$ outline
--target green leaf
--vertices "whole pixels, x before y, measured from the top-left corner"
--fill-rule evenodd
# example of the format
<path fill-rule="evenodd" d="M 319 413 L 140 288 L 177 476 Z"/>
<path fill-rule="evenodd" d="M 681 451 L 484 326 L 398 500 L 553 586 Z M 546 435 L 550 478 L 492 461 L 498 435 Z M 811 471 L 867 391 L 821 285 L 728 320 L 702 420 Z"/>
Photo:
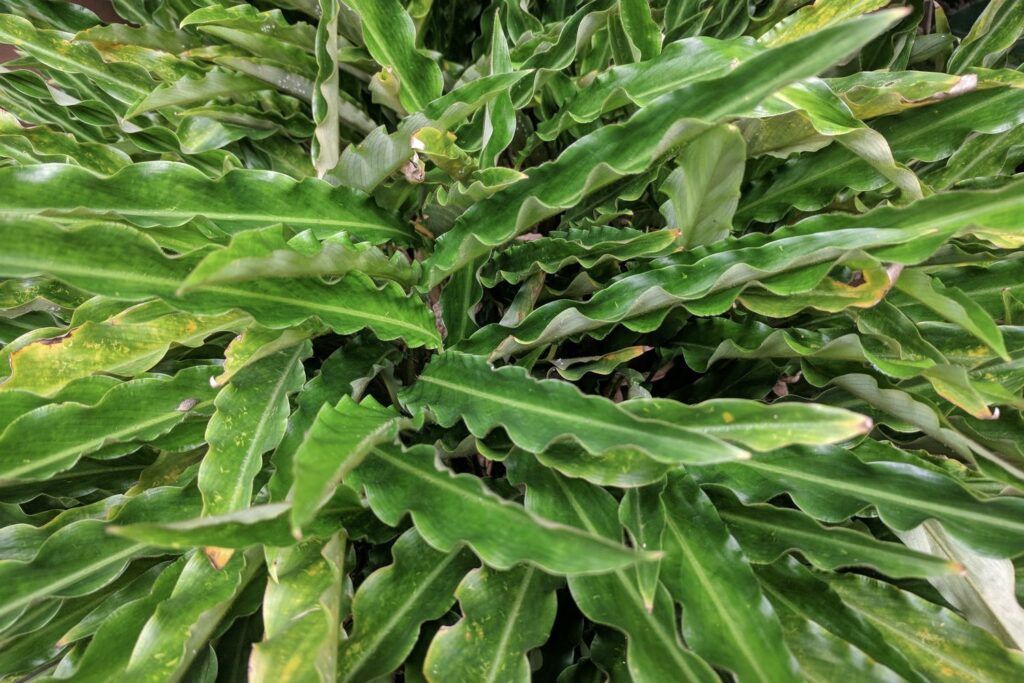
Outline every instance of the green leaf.
<path fill-rule="evenodd" d="M 1024 121 L 1021 108 L 1024 103 L 1024 89 L 1009 88 L 994 92 L 971 92 L 893 117 L 882 118 L 874 127 L 887 140 L 896 161 L 906 164 L 914 160 L 933 161 L 947 157 L 972 133 L 996 133 L 1015 127 Z M 794 207 L 804 211 L 816 210 L 828 204 L 836 194 L 849 187 L 860 192 L 884 187 L 886 179 L 866 161 L 842 145 L 831 145 L 820 151 L 803 155 L 745 194 L 738 209 L 737 222 L 742 224 L 754 219 L 761 221 L 775 220 Z"/>
<path fill-rule="evenodd" d="M 994 557 L 1013 557 L 1024 547 L 1024 532 L 1019 501 L 1011 498 L 980 499 L 952 477 L 906 463 L 884 461 L 865 463 L 839 447 L 820 447 L 816 449 L 790 447 L 744 463 L 701 467 L 692 473 L 701 485 L 719 484 L 735 491 L 744 503 L 762 502 L 784 492 L 788 493 L 802 510 L 821 521 L 840 522 L 873 504 L 884 523 L 904 532 L 929 519 L 937 520 L 953 536 L 970 547 Z"/>
<path fill-rule="evenodd" d="M 798 552 L 819 569 L 832 570 L 844 567 L 866 566 L 894 578 L 941 576 L 959 572 L 961 568 L 956 562 L 931 554 L 915 551 L 901 544 L 877 539 L 871 535 L 848 528 L 824 526 L 798 511 L 761 504 L 741 505 L 722 495 L 712 495 L 718 513 L 751 561 L 761 563 L 770 563 L 790 552 Z"/>
<path fill-rule="evenodd" d="M 279 444 L 284 435 L 290 410 L 289 395 L 299 389 L 306 378 L 301 360 L 309 355 L 311 350 L 308 344 L 301 344 L 260 360 L 238 373 L 229 385 L 218 394 L 214 403 L 215 411 L 208 425 L 205 437 L 209 447 L 199 470 L 198 481 L 204 504 L 204 515 L 218 515 L 249 507 L 253 492 L 253 482 L 262 465 L 262 455 Z"/>
<path fill-rule="evenodd" d="M 434 61 L 417 50 L 415 46 L 415 27 L 408 13 L 397 0 L 344 0 L 358 14 L 366 46 L 376 61 L 384 67 L 393 71 L 393 75 L 398 79 L 398 95 L 405 110 L 410 113 L 423 110 L 426 105 L 441 95 L 443 84 L 441 71 Z"/>
<path fill-rule="evenodd" d="M 942 681 L 1014 681 L 1024 669 L 1024 662 L 1018 653 L 1002 648 L 991 635 L 967 623 L 954 613 L 905 591 L 875 580 L 855 575 L 830 580 L 829 584 L 851 608 L 861 614 L 891 642 L 898 647 L 927 680 Z"/>
<path fill-rule="evenodd" d="M 234 308 L 245 310 L 258 322 L 274 329 L 294 325 L 315 315 L 338 332 L 350 333 L 371 325 L 381 337 L 406 335 L 411 344 L 439 344 L 431 312 L 417 299 L 408 298 L 395 284 L 378 289 L 368 277 L 354 272 L 332 286 L 307 279 L 281 279 L 206 287 L 178 296 L 178 292 L 196 263 L 196 257 L 166 258 L 153 240 L 130 228 L 108 224 L 90 224 L 69 231 L 39 219 L 0 221 L 0 231 L 7 247 L 0 259 L 0 272 L 19 275 L 46 272 L 82 288 L 115 298 L 137 300 L 158 296 L 180 310 L 206 315 L 218 315 Z M 91 255 L 83 265 L 82 253 Z"/>
<path fill-rule="evenodd" d="M 908 269 L 900 275 L 895 284 L 896 288 L 926 306 L 944 319 L 959 325 L 985 343 L 1004 360 L 1009 359 L 1004 342 L 997 326 L 988 314 L 975 302 L 962 292 L 954 288 L 947 288 L 938 280 L 917 269 Z"/>
<path fill-rule="evenodd" d="M 59 212 L 99 216 L 117 214 L 144 226 L 178 226 L 198 216 L 204 216 L 225 228 L 235 230 L 284 222 L 294 227 L 313 230 L 322 235 L 343 229 L 375 243 L 390 240 L 408 242 L 410 231 L 374 205 L 360 193 L 313 179 L 298 182 L 284 175 L 265 171 L 245 170 L 230 171 L 217 180 L 211 180 L 195 169 L 182 164 L 166 162 L 147 162 L 132 165 L 111 176 L 99 176 L 75 166 L 51 164 L 23 168 L 11 167 L 0 169 L 0 181 L 13 189 L 0 200 L 0 215 L 13 216 Z"/>
<path fill-rule="evenodd" d="M 620 504 L 618 512 L 619 520 L 628 531 L 633 546 L 645 550 L 662 550 L 663 546 L 662 540 L 666 524 L 665 512 L 662 506 L 662 498 L 665 486 L 664 481 L 647 486 L 627 489 Z M 653 610 L 654 601 L 659 590 L 659 582 L 662 560 L 637 565 L 637 584 L 646 607 L 649 612 Z"/>
<path fill-rule="evenodd" d="M 391 175 L 397 172 L 412 156 L 411 137 L 418 129 L 429 126 L 442 130 L 448 130 L 463 121 L 526 76 L 528 72 L 518 71 L 505 74 L 496 74 L 476 79 L 457 88 L 430 103 L 423 112 L 409 115 L 398 125 L 398 130 L 390 134 L 382 127 L 372 130 L 361 143 L 349 146 L 343 151 L 335 174 L 342 184 L 369 193 Z"/>
<path fill-rule="evenodd" d="M 256 552 L 238 555 L 222 569 L 215 569 L 201 553 L 194 553 L 186 564 L 169 598 L 161 603 L 142 629 L 124 675 L 129 679 L 149 682 L 182 680 L 202 644 L 211 636 L 232 602 L 262 567 Z"/>
<path fill-rule="evenodd" d="M 767 273 L 780 273 L 836 261 L 854 250 L 870 251 L 894 262 L 916 262 L 928 256 L 953 232 L 985 224 L 1001 230 L 1013 230 L 1014 212 L 1024 205 L 1018 183 L 1000 190 L 935 195 L 903 209 L 884 207 L 859 216 L 830 215 L 810 218 L 790 228 L 777 231 L 770 237 L 753 235 L 696 256 L 696 260 L 623 277 L 584 303 L 560 300 L 538 308 L 513 330 L 496 325 L 487 326 L 473 337 L 474 344 L 462 344 L 464 350 L 505 356 L 538 345 L 604 327 L 610 323 L 639 318 L 682 304 L 706 314 L 724 311 L 743 287 L 765 277 Z M 811 287 L 826 274 L 818 270 L 808 281 Z M 708 299 L 706 306 L 694 306 L 701 299 Z M 890 248 L 896 245 L 908 245 L 901 251 Z"/>
<path fill-rule="evenodd" d="M 515 113 L 510 93 L 500 93 L 486 105 L 486 122 L 480 157 L 481 168 L 496 166 L 499 155 L 505 150 L 512 141 L 516 131 Z M 495 12 L 492 30 L 492 38 L 490 60 L 490 75 L 509 73 L 514 70 L 504 30 L 500 22 L 501 12 Z"/>
<path fill-rule="evenodd" d="M 770 605 L 761 593 L 746 559 L 708 498 L 690 478 L 682 474 L 671 474 L 663 498 L 665 509 L 665 528 L 662 539 L 665 555 L 662 565 L 662 578 L 672 595 L 684 607 L 683 635 L 697 654 L 734 672 L 740 681 L 768 681 L 799 680 L 795 662 L 783 642 L 781 626 Z"/>
<path fill-rule="evenodd" d="M 297 408 L 290 416 L 286 433 L 271 460 L 275 470 L 268 485 L 273 500 L 279 502 L 285 499 L 294 481 L 294 457 L 297 450 L 305 440 L 305 434 L 312 426 L 319 411 L 324 405 L 336 403 L 344 396 L 361 397 L 367 385 L 383 368 L 389 368 L 395 349 L 371 339 L 361 339 L 357 344 L 343 347 L 325 359 L 318 374 L 308 381 L 299 392 L 295 400 Z"/>
<path fill-rule="evenodd" d="M 659 28 L 652 17 L 650 4 L 642 0 L 618 0 L 621 23 L 634 57 L 634 61 L 644 61 L 655 57 L 660 53 L 662 37 Z"/>
<path fill-rule="evenodd" d="M 441 320 L 446 332 L 445 339 L 449 345 L 454 345 L 466 338 L 479 327 L 476 322 L 477 309 L 483 294 L 483 289 L 477 275 L 478 268 L 472 265 L 455 274 L 443 287 L 438 302 Z"/>
<path fill-rule="evenodd" d="M 277 547 L 290 546 L 294 541 L 287 523 L 288 503 L 272 503 L 264 505 L 257 505 L 230 512 L 163 524 L 159 523 L 144 523 L 109 527 L 109 533 L 150 545 L 182 550 L 197 547 L 211 547 L 221 549 L 242 549 L 254 545 Z"/>
<path fill-rule="evenodd" d="M 717 40 L 706 36 L 698 36 L 667 44 L 660 55 L 644 62 L 614 66 L 599 73 L 589 85 L 572 94 L 564 109 L 539 125 L 538 134 L 542 140 L 552 140 L 575 123 L 590 123 L 604 113 L 630 103 L 641 106 L 648 105 L 660 96 L 677 88 L 703 80 L 715 79 L 725 75 L 743 60 L 756 53 L 756 49 L 746 42 Z"/>
<path fill-rule="evenodd" d="M 528 562 L 549 572 L 560 574 L 584 574 L 605 572 L 652 558 L 628 549 L 617 542 L 536 516 L 519 505 L 502 499 L 486 488 L 480 480 L 468 474 L 457 475 L 439 465 L 434 448 L 415 447 L 405 452 L 392 448 L 376 448 L 350 476 L 350 483 L 365 488 L 370 507 L 382 521 L 394 527 L 409 512 L 417 529 L 432 546 L 448 551 L 465 542 L 489 566 L 504 570 L 520 562 Z"/>
<path fill-rule="evenodd" d="M 342 232 L 319 241 L 309 232 L 300 233 L 290 240 L 285 240 L 285 232 L 281 225 L 241 231 L 233 235 L 228 246 L 210 252 L 199 262 L 188 276 L 181 289 L 187 291 L 206 286 L 230 282 L 241 282 L 265 278 L 338 277 L 356 271 L 372 277 L 393 280 L 407 286 L 413 285 L 418 278 L 418 269 L 397 256 L 389 258 L 379 249 L 365 242 L 355 243 Z"/>
<path fill-rule="evenodd" d="M 209 384 L 215 368 L 201 366 L 182 370 L 173 377 L 158 377 L 138 379 L 116 385 L 95 405 L 89 406 L 74 402 L 44 405 L 26 413 L 9 425 L 0 435 L 0 480 L 41 480 L 71 467 L 83 456 L 95 452 L 108 445 L 152 440 L 166 433 L 186 418 L 199 404 L 209 401 L 216 394 Z"/>
<path fill-rule="evenodd" d="M 488 567 L 471 570 L 455 590 L 463 617 L 451 627 L 440 631 L 431 642 L 424 665 L 424 672 L 429 681 L 472 680 L 490 681 L 507 680 L 526 680 L 530 678 L 530 667 L 526 653 L 546 641 L 553 625 L 557 604 L 554 592 L 561 582 L 531 566 L 519 566 L 507 571 L 496 571 Z"/>
<path fill-rule="evenodd" d="M 679 164 L 658 190 L 669 199 L 660 207 L 668 227 L 681 230 L 680 247 L 691 248 L 716 242 L 729 235 L 734 213 L 740 197 L 740 185 L 744 173 L 746 146 L 742 136 L 734 126 L 724 125 L 710 129 L 688 144 L 681 155 Z"/>
<path fill-rule="evenodd" d="M 314 680 L 330 683 L 335 680 L 344 585 L 344 535 L 337 535 L 327 541 L 294 548 L 288 564 L 284 571 L 276 571 L 269 577 L 264 602 L 265 639 L 254 646 L 250 661 L 250 675 L 254 681 L 289 683 Z"/>
<path fill-rule="evenodd" d="M 994 0 L 986 5 L 968 33 L 949 59 L 948 70 L 952 73 L 964 73 L 969 67 L 989 67 L 996 63 L 1004 53 L 1012 47 L 1024 31 L 1024 10 L 1019 3 L 1006 0 Z"/>
<path fill-rule="evenodd" d="M 267 89 L 268 85 L 264 81 L 242 74 L 215 68 L 208 71 L 199 76 L 185 76 L 174 82 L 160 85 L 135 103 L 125 116 L 132 117 L 169 107 L 189 106 L 210 101 L 223 97 L 235 97 Z"/>
<path fill-rule="evenodd" d="M 589 229 L 570 229 L 566 231 L 552 231 L 542 238 L 512 245 L 498 253 L 483 266 L 479 280 L 488 287 L 493 287 L 502 280 L 517 284 L 536 272 L 554 273 L 571 264 L 577 263 L 589 269 L 605 263 L 662 255 L 673 251 L 680 234 L 678 230 L 668 229 L 644 232 L 631 228 L 616 228 L 609 226 L 597 226 Z"/>
<path fill-rule="evenodd" d="M 442 426 L 451 426 L 461 418 L 473 434 L 482 437 L 497 427 L 503 427 L 516 444 L 530 451 L 541 451 L 554 442 L 570 438 L 591 453 L 598 454 L 617 447 L 634 446 L 658 461 L 671 464 L 717 462 L 749 457 L 747 452 L 674 423 L 638 416 L 605 398 L 580 394 L 578 389 L 558 380 L 534 380 L 521 368 L 507 367 L 492 371 L 485 358 L 449 351 L 434 360 L 411 388 L 402 395 L 404 406 L 418 414 L 427 409 Z"/>
<path fill-rule="evenodd" d="M 125 644 L 134 644 L 140 632 L 160 604 L 169 597 L 186 564 L 184 557 L 169 565 L 157 565 L 159 572 L 150 589 L 134 599 L 126 599 L 99 623 L 74 671 L 75 679 L 90 683 L 103 683 L 112 672 L 123 673 L 129 662 L 133 650 Z M 54 677 L 41 679 L 51 683 L 60 680 Z M 68 638 L 68 642 L 73 642 L 78 638 Z"/>
<path fill-rule="evenodd" d="M 312 520 L 318 509 L 324 505 L 337 487 L 367 456 L 375 446 L 395 441 L 399 430 L 409 425 L 409 421 L 381 405 L 370 396 L 358 403 L 346 395 L 336 406 L 323 405 L 294 454 L 294 482 L 290 493 L 292 527 L 297 535 Z"/>
<path fill-rule="evenodd" d="M 313 115 L 316 126 L 312 148 L 313 161 L 318 177 L 322 177 L 337 165 L 340 157 L 340 130 L 338 106 L 339 99 L 338 42 L 339 0 L 320 0 L 320 17 L 317 27 L 315 50 L 317 62 L 317 76 L 314 86 L 312 101 Z"/>
<path fill-rule="evenodd" d="M 256 324 L 252 324 L 230 342 L 224 350 L 223 372 L 213 379 L 217 387 L 226 385 L 239 371 L 260 360 L 277 352 L 305 342 L 309 338 L 325 331 L 324 326 L 314 320 L 310 320 L 295 326 L 283 329 L 266 328 Z"/>
<path fill-rule="evenodd" d="M 848 655 L 856 661 L 875 661 L 899 675 L 900 679 L 922 683 L 926 680 L 912 663 L 868 620 L 848 607 L 828 584 L 818 578 L 808 569 L 793 558 L 770 565 L 755 566 L 755 572 L 763 590 L 785 623 L 795 619 L 820 634 L 824 633 L 826 640 L 839 640 L 848 647 Z M 800 647 L 794 647 L 794 652 L 800 660 Z M 826 651 L 819 650 L 815 654 L 821 657 Z M 883 679 L 893 677 L 886 671 Z M 805 676 L 809 670 L 802 668 Z"/>
<path fill-rule="evenodd" d="M 47 597 L 68 597 L 88 594 L 110 583 L 120 574 L 131 560 L 140 557 L 159 555 L 164 552 L 132 541 L 107 534 L 104 530 L 108 523 L 127 524 L 154 520 L 169 521 L 191 517 L 198 513 L 198 496 L 174 487 L 163 487 L 148 490 L 131 499 L 111 515 L 109 521 L 101 519 L 84 519 L 71 524 L 55 533 L 43 543 L 38 552 L 30 561 L 0 560 L 0 619 L 15 615 L 34 602 Z"/>
<path fill-rule="evenodd" d="M 361 584 L 352 601 L 352 628 L 349 637 L 342 641 L 339 649 L 337 682 L 342 683 L 370 680 L 386 675 L 398 668 L 413 647 L 423 623 L 441 617 L 455 601 L 455 589 L 466 574 L 476 563 L 472 553 L 463 548 L 444 554 L 429 546 L 413 528 L 399 537 L 392 548 L 393 563 L 375 571 Z"/>
<path fill-rule="evenodd" d="M 978 135 L 968 140 L 955 152 L 951 155 L 944 167 L 925 177 L 935 189 L 947 189 L 959 182 L 982 177 L 1008 175 L 1024 160 L 1024 126 L 1017 126 L 1005 132 L 986 135 Z"/>

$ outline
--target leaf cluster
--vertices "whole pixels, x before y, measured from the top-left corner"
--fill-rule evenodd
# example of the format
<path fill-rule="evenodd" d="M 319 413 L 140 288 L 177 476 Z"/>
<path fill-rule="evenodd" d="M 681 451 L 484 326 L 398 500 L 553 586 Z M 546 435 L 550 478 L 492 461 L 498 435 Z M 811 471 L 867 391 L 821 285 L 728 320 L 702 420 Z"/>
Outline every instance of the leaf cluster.
<path fill-rule="evenodd" d="M 1024 3 L 860 0 L 289 0 L 242 2 L 112 0 L 116 23 L 63 0 L 0 0 L 0 40 L 18 53 L 0 72 L 0 681 L 551 682 L 1020 681 L 1024 675 L 1024 613 L 1017 599 L 1024 546 L 1024 50 Z"/>

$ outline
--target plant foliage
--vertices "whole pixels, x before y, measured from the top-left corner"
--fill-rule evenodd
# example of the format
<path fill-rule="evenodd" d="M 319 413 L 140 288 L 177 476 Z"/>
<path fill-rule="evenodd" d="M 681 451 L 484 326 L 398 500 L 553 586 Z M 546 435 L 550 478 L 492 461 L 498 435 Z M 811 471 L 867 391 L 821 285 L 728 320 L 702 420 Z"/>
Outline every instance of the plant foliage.
<path fill-rule="evenodd" d="M 0 0 L 0 42 L 18 50 L 0 73 L 0 681 L 546 682 L 1022 681 L 1024 614 L 1016 598 L 1024 541 L 1024 114 L 1024 3 L 860 0 L 292 0 L 240 2 L 113 0 L 114 23 L 65 0 Z"/>

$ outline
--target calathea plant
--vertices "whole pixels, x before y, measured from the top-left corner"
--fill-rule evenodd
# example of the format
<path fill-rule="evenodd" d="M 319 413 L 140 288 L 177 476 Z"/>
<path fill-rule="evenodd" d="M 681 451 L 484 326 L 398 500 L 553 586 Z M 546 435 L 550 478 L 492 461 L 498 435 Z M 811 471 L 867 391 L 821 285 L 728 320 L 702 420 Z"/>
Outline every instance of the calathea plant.
<path fill-rule="evenodd" d="M 0 72 L 0 670 L 2 681 L 547 682 L 1022 681 L 1024 619 L 1015 590 L 1024 541 L 1024 263 L 1018 251 L 1024 240 L 1024 76 L 1019 69 L 1024 3 L 860 0 L 445 0 L 113 1 L 114 24 L 63 0 L 0 0 L 0 41 L 17 51 Z"/>

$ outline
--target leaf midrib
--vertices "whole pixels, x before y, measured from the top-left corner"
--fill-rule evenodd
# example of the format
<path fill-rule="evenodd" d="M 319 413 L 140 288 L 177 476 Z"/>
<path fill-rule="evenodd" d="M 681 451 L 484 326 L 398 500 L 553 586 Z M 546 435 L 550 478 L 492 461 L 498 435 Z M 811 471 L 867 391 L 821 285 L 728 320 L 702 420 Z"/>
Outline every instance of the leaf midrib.
<path fill-rule="evenodd" d="M 526 570 L 504 624 L 501 635 L 488 671 L 485 683 L 495 683 L 499 672 L 499 664 L 505 655 L 512 632 L 529 588 L 529 584 L 536 570 L 531 566 L 527 566 Z"/>

